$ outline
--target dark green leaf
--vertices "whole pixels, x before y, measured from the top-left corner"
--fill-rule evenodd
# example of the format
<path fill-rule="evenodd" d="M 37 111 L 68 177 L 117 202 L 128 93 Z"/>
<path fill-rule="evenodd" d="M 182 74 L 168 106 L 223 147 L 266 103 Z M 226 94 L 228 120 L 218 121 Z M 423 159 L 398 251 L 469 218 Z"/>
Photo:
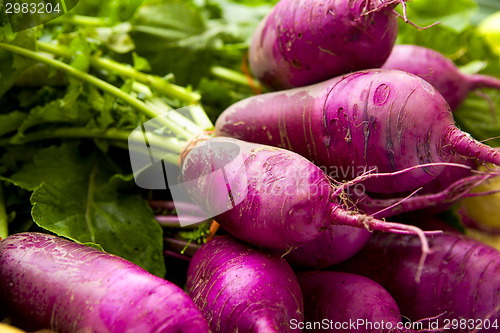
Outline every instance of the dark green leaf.
<path fill-rule="evenodd" d="M 47 104 L 35 106 L 25 118 L 18 128 L 18 132 L 16 142 L 22 142 L 24 132 L 31 127 L 47 123 L 69 123 L 81 125 L 85 125 L 90 120 L 91 116 L 90 111 L 87 105 L 77 101 L 82 91 L 82 87 L 79 81 L 75 81 L 75 83 L 68 86 L 67 91 L 63 98 L 53 100 Z"/>
<path fill-rule="evenodd" d="M 63 145 L 59 147 L 52 146 L 41 151 L 35 156 L 34 164 L 27 165 L 10 177 L 9 181 L 25 189 L 34 190 L 31 198 L 33 219 L 39 226 L 56 234 L 83 243 L 91 242 L 101 246 L 105 251 L 119 255 L 141 266 L 156 275 L 163 276 L 165 271 L 162 255 L 162 232 L 148 206 L 140 196 L 121 192 L 123 177 L 117 177 L 105 158 L 96 151 L 86 156 L 81 156 L 78 151 L 78 147 L 74 145 Z"/>
<path fill-rule="evenodd" d="M 1 136 L 7 133 L 16 131 L 21 124 L 24 120 L 26 116 L 26 114 L 22 112 L 18 111 L 13 111 L 7 114 L 0 115 L 0 136 Z"/>

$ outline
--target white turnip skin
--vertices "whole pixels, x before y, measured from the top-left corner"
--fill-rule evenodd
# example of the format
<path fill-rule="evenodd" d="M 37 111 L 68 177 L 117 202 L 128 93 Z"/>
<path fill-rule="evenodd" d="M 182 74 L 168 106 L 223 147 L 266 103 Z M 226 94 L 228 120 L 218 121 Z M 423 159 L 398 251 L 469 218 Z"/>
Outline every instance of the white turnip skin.
<path fill-rule="evenodd" d="M 393 9 L 400 1 L 360 0 L 320 0 L 316 1 L 306 0 L 280 0 L 259 25 L 254 33 L 249 51 L 250 66 L 254 75 L 271 89 L 278 90 L 309 85 L 357 70 L 380 67 L 387 60 L 396 39 L 398 28 L 398 18 Z"/>
<path fill-rule="evenodd" d="M 387 60 L 381 68 L 401 70 L 418 76 L 425 80 L 434 86 L 445 99 L 452 110 L 456 110 L 466 98 L 470 91 L 476 90 L 482 88 L 487 88 L 500 89 L 500 80 L 492 76 L 480 75 L 473 75 L 462 73 L 455 65 L 452 61 L 437 51 L 425 47 L 414 45 L 395 45 L 392 50 L 391 54 Z"/>
<path fill-rule="evenodd" d="M 186 293 L 176 285 L 153 275 L 136 265 L 122 258 L 54 236 L 40 233 L 23 233 L 10 236 L 0 241 L 0 303 L 16 321 L 34 330 L 48 328 L 58 332 L 173 332 L 209 332 L 209 325 L 200 311 Z"/>
<path fill-rule="evenodd" d="M 305 322 L 320 322 L 326 318 L 334 323 L 325 329 L 320 327 L 307 330 L 309 332 L 332 332 L 355 333 L 392 333 L 401 332 L 402 325 L 399 308 L 392 296 L 381 286 L 368 278 L 356 274 L 340 272 L 313 271 L 300 273 L 298 277 L 304 300 L 304 312 Z M 335 324 L 340 325 L 353 322 L 361 325 L 357 326 L 346 325 L 336 328 Z M 374 325 L 383 325 L 383 327 L 374 328 Z M 361 324 L 362 320 L 365 324 Z"/>
<path fill-rule="evenodd" d="M 456 127 L 449 106 L 441 95 L 429 83 L 418 77 L 401 71 L 382 69 L 374 69 L 353 73 L 310 86 L 264 94 L 248 98 L 232 105 L 221 114 L 216 123 L 216 135 L 232 137 L 242 140 L 284 148 L 298 153 L 329 171 L 333 166 L 341 171 L 337 179 L 353 179 L 351 172 L 341 173 L 353 169 L 358 173 L 374 168 L 380 173 L 392 173 L 423 164 L 448 162 L 457 156 L 500 165 L 500 153 L 475 140 L 469 135 Z M 429 183 L 443 171 L 446 165 L 441 164 L 430 167 L 420 168 L 396 175 L 379 176 L 363 183 L 368 192 L 396 193 L 414 190 Z"/>
<path fill-rule="evenodd" d="M 379 283 L 393 296 L 403 314 L 414 320 L 442 315 L 439 319 L 439 326 L 443 327 L 447 322 L 446 320 L 475 319 L 474 323 L 485 323 L 485 319 L 489 319 L 490 323 L 500 325 L 500 252 L 493 248 L 463 235 L 447 233 L 430 237 L 431 252 L 424 263 L 420 283 L 416 283 L 412 277 L 417 270 L 420 250 L 418 239 L 406 236 L 375 233 L 363 250 L 347 261 L 334 267 L 335 271 L 349 272 L 365 276 Z M 477 332 L 498 332 L 500 326 L 487 328 Z M 452 332 L 472 332 L 473 329 L 455 329 L 449 328 Z"/>
<path fill-rule="evenodd" d="M 279 256 L 269 254 L 226 235 L 217 237 L 203 245 L 195 254 L 190 263 L 188 271 L 187 288 L 188 293 L 202 310 L 209 322 L 213 332 L 229 333 L 234 332 L 244 333 L 252 332 L 274 333 L 298 332 L 302 330 L 290 328 L 290 320 L 303 321 L 303 303 L 302 294 L 296 276 L 286 261 Z"/>

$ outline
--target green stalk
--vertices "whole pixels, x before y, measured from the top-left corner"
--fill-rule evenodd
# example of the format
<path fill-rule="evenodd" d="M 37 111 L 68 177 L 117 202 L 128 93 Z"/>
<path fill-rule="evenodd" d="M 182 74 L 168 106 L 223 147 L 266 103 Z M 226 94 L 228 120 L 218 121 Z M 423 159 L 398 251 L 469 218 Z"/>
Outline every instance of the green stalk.
<path fill-rule="evenodd" d="M 223 67 L 219 66 L 212 66 L 210 69 L 211 74 L 218 78 L 240 85 L 246 87 L 252 88 L 247 77 L 243 74 L 239 72 Z M 261 91 L 267 91 L 257 80 L 254 80 L 254 84 L 253 88 L 255 88 Z"/>
<path fill-rule="evenodd" d="M 164 114 L 165 117 L 169 119 L 175 123 L 180 125 L 184 130 L 194 135 L 199 134 L 202 130 L 198 124 L 194 123 L 189 119 L 184 116 L 179 112 L 166 103 L 160 98 L 154 96 L 152 90 L 148 86 L 138 82 L 134 82 L 132 88 L 133 92 L 137 94 L 136 97 L 140 95 L 142 100 L 144 101 L 146 105 L 159 113 Z"/>
<path fill-rule="evenodd" d="M 178 112 L 172 109 L 166 111 L 165 117 L 172 121 L 181 125 L 184 130 L 194 135 L 195 135 L 201 131 L 200 127 L 196 124 L 182 115 Z M 152 109 L 161 110 L 165 108 L 163 101 L 155 98 L 145 101 L 146 105 Z"/>
<path fill-rule="evenodd" d="M 113 129 L 109 129 L 105 131 L 91 129 L 84 127 L 69 127 L 67 128 L 56 128 L 48 130 L 43 130 L 25 134 L 23 138 L 24 140 L 18 144 L 21 144 L 50 139 L 72 138 L 103 139 L 121 141 L 127 142 L 131 139 L 141 142 L 144 140 L 143 134 L 135 132 L 130 133 L 123 130 Z M 177 138 L 160 136 L 150 132 L 147 136 L 150 146 L 158 147 L 167 150 L 172 153 L 176 154 L 180 154 L 186 142 L 175 139 Z M 0 147 L 17 145 L 11 141 L 11 138 L 0 139 Z"/>
<path fill-rule="evenodd" d="M 160 92 L 168 97 L 176 98 L 189 103 L 194 103 L 199 101 L 201 97 L 198 93 L 192 92 L 184 88 L 168 82 L 154 75 L 146 74 L 114 61 L 98 57 L 91 57 L 91 64 L 94 68 L 107 70 L 135 80 L 144 84 Z M 190 114 L 196 124 L 203 130 L 210 130 L 214 128 L 212 123 L 200 105 L 189 106 Z M 67 48 L 48 42 L 38 41 L 37 43 L 39 50 L 53 54 L 61 57 L 70 58 L 73 56 L 72 51 Z"/>
<path fill-rule="evenodd" d="M 201 106 L 197 104 L 198 105 L 192 105 L 188 106 L 192 119 L 194 119 L 195 123 L 201 128 L 206 131 L 215 129 L 213 124 Z"/>
<path fill-rule="evenodd" d="M 110 26 L 112 23 L 109 19 L 105 18 L 87 16 L 79 15 L 63 15 L 55 19 L 47 22 L 44 24 L 48 24 L 52 25 L 54 24 L 69 23 L 81 26 L 93 27 L 97 27 Z"/>
<path fill-rule="evenodd" d="M 160 92 L 166 96 L 180 100 L 189 103 L 197 103 L 202 97 L 197 93 L 189 90 L 183 87 L 170 83 L 155 75 L 148 74 L 138 71 L 130 66 L 119 63 L 112 60 L 99 57 L 91 57 L 91 65 L 95 68 L 108 71 L 125 77 L 130 78 L 147 85 L 152 88 Z M 74 54 L 68 49 L 48 42 L 38 41 L 37 44 L 39 50 L 63 57 L 67 58 L 71 58 Z"/>
<path fill-rule="evenodd" d="M 116 87 L 94 76 L 90 75 L 60 61 L 46 57 L 33 51 L 4 43 L 0 43 L 0 48 L 35 60 L 46 64 L 64 72 L 76 78 L 91 84 L 108 93 L 122 100 L 150 118 L 155 118 L 161 116 L 149 108 L 142 102 Z M 163 117 L 159 118 L 168 129 L 180 137 L 188 139 L 192 136 L 176 124 Z"/>
<path fill-rule="evenodd" d="M 8 217 L 6 211 L 5 203 L 3 195 L 3 190 L 1 184 L 0 185 L 0 239 L 4 239 L 5 238 L 9 235 L 8 230 Z"/>
<path fill-rule="evenodd" d="M 175 153 L 164 152 L 161 157 L 161 160 L 169 164 L 174 166 L 178 166 L 179 160 L 179 154 Z M 145 150 L 141 150 L 135 149 L 138 147 L 128 147 L 124 148 L 135 154 L 147 155 L 149 158 L 149 151 Z M 109 144 L 111 144 L 120 148 L 121 147 L 115 143 L 117 142 L 113 142 Z"/>

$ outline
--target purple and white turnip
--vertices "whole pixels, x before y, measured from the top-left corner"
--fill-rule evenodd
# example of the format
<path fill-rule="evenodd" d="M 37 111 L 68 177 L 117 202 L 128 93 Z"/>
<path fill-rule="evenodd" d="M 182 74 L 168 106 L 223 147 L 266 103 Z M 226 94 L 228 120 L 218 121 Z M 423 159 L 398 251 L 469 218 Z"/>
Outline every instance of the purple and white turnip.
<path fill-rule="evenodd" d="M 481 88 L 487 88 L 500 89 L 500 80 L 495 77 L 477 74 L 473 75 L 461 72 L 453 62 L 442 54 L 437 51 L 422 46 L 414 45 L 395 45 L 390 56 L 381 68 L 401 70 L 418 76 L 432 84 L 445 99 L 453 111 L 457 109 L 467 97 L 470 91 L 475 91 Z"/>
<path fill-rule="evenodd" d="M 302 330 L 290 328 L 290 321 L 303 321 L 303 302 L 301 290 L 295 274 L 285 260 L 276 255 L 271 255 L 252 246 L 226 235 L 217 237 L 203 245 L 195 254 L 190 263 L 188 271 L 187 290 L 189 294 L 200 308 L 208 320 L 213 332 L 299 332 Z"/>
<path fill-rule="evenodd" d="M 395 193 L 414 190 L 431 182 L 443 171 L 446 163 L 452 161 L 458 156 L 479 161 L 500 165 L 500 154 L 490 147 L 475 140 L 468 134 L 457 128 L 449 107 L 443 97 L 429 83 L 418 77 L 401 71 L 384 69 L 372 69 L 349 74 L 310 86 L 254 96 L 236 103 L 224 111 L 216 122 L 216 135 L 233 137 L 242 140 L 279 147 L 296 152 L 318 165 L 326 168 L 335 167 L 343 171 L 354 168 L 358 174 L 371 169 L 387 174 L 363 182 L 368 192 Z M 413 167 L 413 171 L 397 174 L 390 174 Z M 425 164 L 433 164 L 432 166 L 415 168 Z"/>
<path fill-rule="evenodd" d="M 209 332 L 209 325 L 200 311 L 186 293 L 173 283 L 153 275 L 136 265 L 124 259 L 90 247 L 47 234 L 37 233 L 22 233 L 12 235 L 0 241 L 0 305 L 16 322 L 27 326 L 27 329 L 50 329 L 57 332 L 173 332 L 189 332 L 196 333 Z"/>
<path fill-rule="evenodd" d="M 398 3 L 404 4 L 404 0 L 381 1 L 377 0 L 321 0 L 317 1 L 303 0 L 280 0 L 273 9 L 261 22 L 254 32 L 249 51 L 249 61 L 253 74 L 262 82 L 274 90 L 278 90 L 304 86 L 323 81 L 340 75 L 359 70 L 379 67 L 386 61 L 395 42 L 398 30 L 398 16 L 393 10 Z"/>
<path fill-rule="evenodd" d="M 424 263 L 420 283 L 415 283 L 413 276 L 419 267 L 420 245 L 413 237 L 377 233 L 373 235 L 366 247 L 351 259 L 335 267 L 335 270 L 363 275 L 382 285 L 395 299 L 402 313 L 413 321 L 438 316 L 439 328 L 447 325 L 452 331 L 453 319 L 464 322 L 468 325 L 472 323 L 472 328 L 468 326 L 460 330 L 456 326 L 455 331 L 472 332 L 481 324 L 485 328 L 477 332 L 498 332 L 500 323 L 500 252 L 478 241 L 456 233 L 444 234 L 430 237 L 431 252 Z"/>

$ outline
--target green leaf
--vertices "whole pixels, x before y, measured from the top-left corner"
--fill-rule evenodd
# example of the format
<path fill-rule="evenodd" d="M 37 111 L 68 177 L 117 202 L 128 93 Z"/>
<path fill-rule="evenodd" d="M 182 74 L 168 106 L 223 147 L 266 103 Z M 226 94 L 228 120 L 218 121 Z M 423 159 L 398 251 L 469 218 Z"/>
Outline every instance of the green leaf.
<path fill-rule="evenodd" d="M 151 67 L 149 63 L 146 58 L 140 56 L 135 52 L 133 52 L 132 51 L 134 68 L 139 71 L 144 71 L 146 72 L 151 71 Z"/>
<path fill-rule="evenodd" d="M 458 65 L 464 65 L 476 60 L 484 61 L 496 59 L 493 61 L 489 61 L 487 66 L 491 66 L 498 62 L 493 52 L 483 37 L 479 35 L 475 28 L 470 25 L 464 30 L 459 32 L 443 25 L 437 25 L 422 31 L 420 31 L 413 27 L 404 23 L 400 23 L 400 32 L 398 36 L 398 43 L 403 44 L 412 44 L 424 46 L 438 51 L 451 59 Z"/>
<path fill-rule="evenodd" d="M 37 125 L 49 123 L 70 123 L 78 125 L 85 125 L 91 118 L 91 114 L 88 105 L 82 103 L 77 101 L 82 91 L 82 86 L 80 82 L 76 81 L 69 85 L 63 98 L 56 99 L 42 105 L 38 105 L 31 109 L 18 128 L 18 133 L 12 142 L 20 143 L 23 139 L 23 135 L 26 130 Z"/>
<path fill-rule="evenodd" d="M 101 251 L 105 251 L 104 250 L 99 244 L 97 244 L 90 242 L 85 242 L 87 243 L 82 243 L 82 244 L 96 249 Z"/>
<path fill-rule="evenodd" d="M 88 102 L 94 110 L 98 111 L 98 115 L 96 121 L 97 127 L 105 129 L 111 125 L 116 122 L 113 117 L 113 108 L 117 99 L 108 94 L 103 94 L 96 88 L 90 85 L 89 89 Z"/>
<path fill-rule="evenodd" d="M 488 101 L 483 98 L 474 94 L 470 94 L 461 107 L 454 112 L 454 116 L 461 129 L 471 134 L 476 140 L 486 140 L 492 138 L 497 138 L 486 142 L 489 146 L 500 146 L 500 140 L 498 136 L 500 132 L 500 92 L 488 90 L 488 94 L 492 101 L 496 112 L 495 119 Z"/>
<path fill-rule="evenodd" d="M 14 84 L 19 77 L 30 67 L 35 63 L 34 61 L 27 59 L 4 50 L 0 50 L 0 97 L 4 95 Z M 0 34 L 0 41 L 6 41 L 14 45 L 34 50 L 35 48 L 35 34 L 33 29 L 29 29 L 20 32 L 14 35 L 15 37 L 11 40 L 5 40 L 6 37 L 2 38 Z"/>
<path fill-rule="evenodd" d="M 87 42 L 84 35 L 81 32 L 77 34 L 77 37 L 72 40 L 68 48 L 75 54 L 71 62 L 71 66 L 72 66 L 84 72 L 88 72 L 90 64 L 90 50 Z"/>
<path fill-rule="evenodd" d="M 18 186 L 33 191 L 31 198 L 33 220 L 41 227 L 58 235 L 83 243 L 91 242 L 99 245 L 106 251 L 120 256 L 135 263 L 156 275 L 163 276 L 165 272 L 162 250 L 162 231 L 145 201 L 138 195 L 120 191 L 126 183 L 124 177 L 116 176 L 114 171 L 103 155 L 95 151 L 86 156 L 79 155 L 77 146 L 65 144 L 59 147 L 54 146 L 41 150 L 35 157 L 33 164 L 27 165 L 10 177 L 9 181 Z"/>
<path fill-rule="evenodd" d="M 461 57 L 465 57 L 463 61 L 465 63 L 476 59 L 480 60 L 484 53 L 485 46 L 484 45 L 477 50 L 477 36 L 471 23 L 471 18 L 478 8 L 476 2 L 472 0 L 459 0 L 455 1 L 437 0 L 418 0 L 407 3 L 408 14 L 408 19 L 419 26 L 423 27 L 440 22 L 439 24 L 424 30 L 420 30 L 402 20 L 399 21 L 398 43 L 403 44 L 414 44 L 428 47 L 434 49 L 455 60 Z M 398 13 L 402 9 L 398 6 Z"/>
<path fill-rule="evenodd" d="M 243 99 L 254 95 L 250 89 L 243 90 L 233 84 L 219 80 L 211 80 L 205 77 L 200 80 L 198 88 L 202 96 L 203 103 L 206 104 L 205 110 L 214 123 L 222 110 L 224 110 L 236 102 Z"/>
<path fill-rule="evenodd" d="M 191 1 L 174 0 L 166 2 L 153 1 L 147 3 L 140 8 L 132 21 L 133 28 L 131 34 L 136 46 L 135 51 L 147 59 L 152 69 L 152 73 L 162 76 L 169 73 L 173 73 L 177 84 L 197 86 L 201 78 L 209 76 L 210 68 L 215 64 L 232 68 L 241 64 L 242 58 L 248 47 L 250 36 L 264 15 L 270 10 L 272 6 L 254 6 L 250 7 L 222 0 L 211 2 L 195 7 Z"/>
<path fill-rule="evenodd" d="M 419 25 L 425 26 L 440 21 L 440 25 L 453 29 L 458 32 L 463 31 L 469 23 L 472 15 L 478 8 L 477 3 L 473 0 L 456 0 L 452 1 L 440 0 L 417 0 L 407 4 L 408 12 L 408 18 Z"/>
<path fill-rule="evenodd" d="M 131 27 L 130 23 L 124 23 L 111 27 L 102 27 L 95 29 L 95 32 L 91 36 L 101 41 L 111 50 L 118 53 L 126 53 L 132 51 L 135 47 L 134 42 L 131 38 L 129 34 Z"/>
<path fill-rule="evenodd" d="M 39 148 L 33 145 L 28 146 L 24 146 L 21 150 L 18 146 L 12 146 L 3 148 L 3 153 L 0 157 L 0 174 L 12 174 L 12 173 L 20 170 L 24 164 L 32 162 L 34 155 L 38 152 Z"/>
<path fill-rule="evenodd" d="M 24 120 L 26 116 L 27 115 L 23 112 L 17 111 L 13 111 L 7 114 L 1 115 L 0 116 L 0 136 L 10 132 L 13 132 L 17 130 Z"/>
<path fill-rule="evenodd" d="M 161 34 L 167 39 L 170 39 L 172 32 L 177 32 L 176 36 L 182 37 L 202 33 L 206 28 L 204 20 L 199 11 L 190 1 L 182 0 L 171 0 L 167 2 L 159 1 L 150 1 L 141 6 L 138 10 L 132 22 L 136 30 L 140 31 L 144 27 L 156 27 Z"/>
<path fill-rule="evenodd" d="M 74 11 L 76 14 L 94 16 L 107 18 L 111 22 L 121 22 L 129 20 L 133 15 L 143 0 L 114 0 L 110 1 L 96 0 L 86 0 L 79 2 L 78 6 L 75 7 Z"/>

